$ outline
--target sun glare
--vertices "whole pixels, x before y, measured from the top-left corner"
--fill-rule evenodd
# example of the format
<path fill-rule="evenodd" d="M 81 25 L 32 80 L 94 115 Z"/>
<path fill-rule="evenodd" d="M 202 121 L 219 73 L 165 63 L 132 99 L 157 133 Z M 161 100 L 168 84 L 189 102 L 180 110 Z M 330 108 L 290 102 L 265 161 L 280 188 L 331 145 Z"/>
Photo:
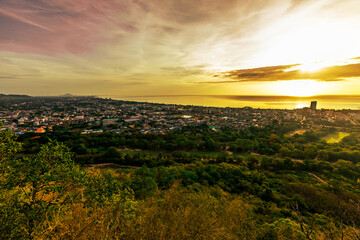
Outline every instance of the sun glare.
<path fill-rule="evenodd" d="M 303 63 L 294 67 L 284 70 L 285 72 L 289 71 L 298 70 L 302 72 L 315 72 L 320 70 L 326 67 L 330 67 L 331 66 L 336 65 L 336 63 L 326 62 L 312 62 L 308 63 Z"/>
<path fill-rule="evenodd" d="M 295 96 L 302 97 L 317 95 L 322 93 L 322 86 L 321 82 L 319 82 L 311 80 L 294 80 L 290 81 L 283 81 L 275 82 L 274 85 L 274 92 L 279 95 Z"/>
<path fill-rule="evenodd" d="M 360 49 L 357 44 L 359 33 L 350 29 L 350 27 L 336 19 L 319 19 L 315 17 L 311 19 L 306 20 L 306 24 L 299 25 L 295 28 L 292 27 L 298 19 L 288 19 L 280 21 L 276 25 L 272 25 L 263 33 L 262 37 L 267 37 L 267 41 L 263 43 L 263 48 L 259 54 L 254 57 L 254 61 L 259 65 L 266 65 L 270 66 L 274 65 L 294 63 L 303 63 L 298 69 L 308 72 L 316 71 L 327 66 L 331 63 L 339 61 L 357 56 L 356 52 L 360 51 Z"/>
<path fill-rule="evenodd" d="M 297 69 L 303 72 L 315 72 L 321 70 L 321 69 L 332 65 L 333 64 L 322 62 L 318 62 L 314 63 L 310 63 L 302 64 L 297 67 Z"/>
<path fill-rule="evenodd" d="M 310 105 L 303 103 L 297 103 L 295 107 L 296 108 L 302 108 L 307 107 Z"/>

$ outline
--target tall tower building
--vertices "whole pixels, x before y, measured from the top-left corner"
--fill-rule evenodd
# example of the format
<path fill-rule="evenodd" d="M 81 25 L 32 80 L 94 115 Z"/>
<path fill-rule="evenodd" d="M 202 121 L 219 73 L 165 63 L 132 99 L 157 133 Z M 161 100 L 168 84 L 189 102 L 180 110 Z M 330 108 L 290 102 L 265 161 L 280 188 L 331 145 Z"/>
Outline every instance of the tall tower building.
<path fill-rule="evenodd" d="M 310 109 L 315 111 L 317 106 L 317 101 L 311 101 Z"/>

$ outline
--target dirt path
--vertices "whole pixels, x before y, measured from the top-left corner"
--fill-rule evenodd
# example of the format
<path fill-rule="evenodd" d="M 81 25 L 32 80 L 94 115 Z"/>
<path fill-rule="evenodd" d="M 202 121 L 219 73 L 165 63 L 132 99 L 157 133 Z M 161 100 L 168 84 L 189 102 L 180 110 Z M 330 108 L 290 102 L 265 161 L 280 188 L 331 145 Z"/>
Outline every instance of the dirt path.
<path fill-rule="evenodd" d="M 328 183 L 313 173 L 308 172 L 308 174 L 314 177 L 318 180 L 323 183 L 328 184 Z"/>
<path fill-rule="evenodd" d="M 141 149 L 132 149 L 125 147 L 123 148 L 118 148 L 117 150 L 121 152 L 122 151 L 137 151 L 135 152 L 144 151 Z"/>
<path fill-rule="evenodd" d="M 307 131 L 311 130 L 309 129 L 298 129 L 290 133 L 284 135 L 291 137 L 295 135 L 296 134 L 302 135 L 303 134 Z"/>
<path fill-rule="evenodd" d="M 110 168 L 114 169 L 123 168 L 139 168 L 139 167 L 127 165 L 122 165 L 114 163 L 103 163 L 99 164 L 86 164 L 82 166 L 86 169 L 94 170 L 92 169 L 99 169 Z"/>

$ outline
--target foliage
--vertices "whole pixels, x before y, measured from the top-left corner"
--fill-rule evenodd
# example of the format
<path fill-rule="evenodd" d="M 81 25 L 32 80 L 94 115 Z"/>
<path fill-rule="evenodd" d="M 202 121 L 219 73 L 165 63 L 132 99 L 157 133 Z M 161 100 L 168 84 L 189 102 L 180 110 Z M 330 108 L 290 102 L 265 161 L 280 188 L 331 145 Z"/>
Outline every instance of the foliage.
<path fill-rule="evenodd" d="M 71 159 L 72 154 L 67 147 L 62 144 L 54 142 L 50 142 L 42 147 L 39 153 L 33 156 L 29 156 L 18 158 L 7 158 L 3 163 L 4 170 L 2 176 L 3 180 L 0 185 L 2 190 L 7 190 L 8 196 L 5 203 L 1 208 L 2 216 L 2 227 L 5 227 L 2 232 L 12 238 L 17 237 L 24 238 L 23 233 L 29 238 L 33 238 L 34 232 L 38 231 L 39 224 L 48 213 L 57 209 L 74 196 L 70 191 L 81 176 L 80 170 L 76 168 Z M 17 218 L 14 225 L 12 218 Z M 17 228 L 24 229 L 21 231 Z"/>
<path fill-rule="evenodd" d="M 0 133 L 1 178 L 0 201 L 1 239 L 220 239 L 343 239 L 347 240 L 358 239 L 360 218 L 360 154 L 359 134 L 355 131 L 339 143 L 329 144 L 319 139 L 324 135 L 334 131 L 327 129 L 306 132 L 302 135 L 284 136 L 285 130 L 295 128 L 296 124 L 284 126 L 274 122 L 272 126 L 263 129 L 255 128 L 239 131 L 225 128 L 218 132 L 211 131 L 205 126 L 185 128 L 176 132 L 162 135 L 149 134 L 141 135 L 104 133 L 85 136 L 70 132 L 48 133 L 33 140 L 31 135 L 16 136 L 8 130 Z M 79 167 L 75 163 L 84 165 Z"/>

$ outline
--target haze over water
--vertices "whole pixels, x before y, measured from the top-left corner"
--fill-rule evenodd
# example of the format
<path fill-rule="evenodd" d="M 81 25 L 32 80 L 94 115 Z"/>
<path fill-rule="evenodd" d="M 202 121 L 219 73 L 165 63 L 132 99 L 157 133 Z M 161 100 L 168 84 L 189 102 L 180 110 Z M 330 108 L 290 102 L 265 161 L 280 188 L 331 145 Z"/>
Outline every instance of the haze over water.
<path fill-rule="evenodd" d="M 291 109 L 309 107 L 311 101 L 318 101 L 317 108 L 320 109 L 347 109 L 360 110 L 360 96 L 342 96 L 338 95 L 303 97 L 279 96 L 252 96 L 218 95 L 161 95 L 157 96 L 106 96 L 118 100 L 122 100 L 142 102 L 188 105 L 206 106 L 225 107 L 250 107 L 255 108 L 278 109 Z"/>

